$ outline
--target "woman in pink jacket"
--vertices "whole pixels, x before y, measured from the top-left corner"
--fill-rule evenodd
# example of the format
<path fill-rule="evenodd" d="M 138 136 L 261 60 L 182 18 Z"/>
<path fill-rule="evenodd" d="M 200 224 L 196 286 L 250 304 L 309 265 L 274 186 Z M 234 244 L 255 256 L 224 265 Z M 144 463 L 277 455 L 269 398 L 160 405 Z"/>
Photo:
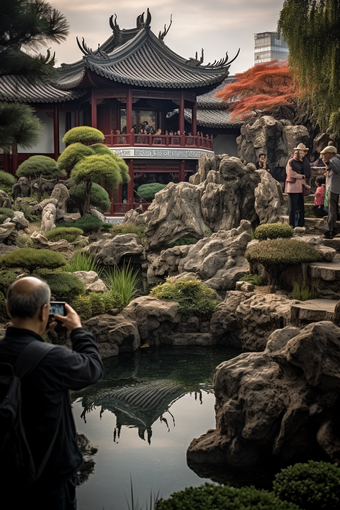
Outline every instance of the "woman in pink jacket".
<path fill-rule="evenodd" d="M 304 209 L 303 188 L 311 189 L 306 183 L 306 177 L 303 172 L 303 164 L 301 151 L 295 150 L 292 158 L 288 162 L 286 168 L 286 174 L 287 174 L 285 186 L 285 192 L 289 194 L 290 206 L 289 223 L 294 229 L 296 226 L 303 227 L 304 225 Z M 299 213 L 297 222 L 297 212 Z"/>

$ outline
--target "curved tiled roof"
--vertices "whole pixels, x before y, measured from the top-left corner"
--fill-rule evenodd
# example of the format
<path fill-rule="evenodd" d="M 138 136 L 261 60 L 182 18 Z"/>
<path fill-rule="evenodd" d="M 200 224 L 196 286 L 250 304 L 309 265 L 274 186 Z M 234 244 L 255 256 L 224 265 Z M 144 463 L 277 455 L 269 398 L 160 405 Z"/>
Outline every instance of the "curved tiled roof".
<path fill-rule="evenodd" d="M 243 123 L 241 122 L 230 121 L 231 113 L 229 113 L 223 109 L 197 109 L 197 125 L 199 126 L 213 128 L 239 128 Z M 192 111 L 189 109 L 185 109 L 184 113 L 186 121 L 192 123 Z"/>
<path fill-rule="evenodd" d="M 224 80 L 221 84 L 212 90 L 208 92 L 197 97 L 197 104 L 198 108 L 222 109 L 227 109 L 229 102 L 222 102 L 220 98 L 215 98 L 215 94 L 223 89 L 227 85 L 236 82 L 237 80 L 234 76 L 230 76 Z"/>
<path fill-rule="evenodd" d="M 59 77 L 57 84 L 63 88 L 71 88 L 81 83 L 81 70 L 89 70 L 98 75 L 115 82 L 137 86 L 164 88 L 201 88 L 218 84 L 228 76 L 229 64 L 223 60 L 221 64 L 203 66 L 199 61 L 194 59 L 186 60 L 175 53 L 153 34 L 149 27 L 143 27 L 133 37 L 106 54 L 104 48 L 110 46 L 104 43 L 100 49 L 93 52 L 89 52 L 82 60 L 70 65 L 63 65 L 59 69 Z"/>
<path fill-rule="evenodd" d="M 87 90 L 69 91 L 60 90 L 51 84 L 39 82 L 33 83 L 26 78 L 21 76 L 9 75 L 9 76 L 0 76 L 0 101 L 30 103 L 56 103 L 68 101 L 79 98 L 85 94 Z"/>

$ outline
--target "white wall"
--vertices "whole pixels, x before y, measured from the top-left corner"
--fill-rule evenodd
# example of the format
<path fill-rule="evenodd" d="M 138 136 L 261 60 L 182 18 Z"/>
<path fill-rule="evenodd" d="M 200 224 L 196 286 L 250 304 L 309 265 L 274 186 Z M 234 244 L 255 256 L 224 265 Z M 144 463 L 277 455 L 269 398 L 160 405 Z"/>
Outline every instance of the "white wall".
<path fill-rule="evenodd" d="M 38 144 L 30 148 L 23 148 L 18 145 L 18 153 L 40 153 L 44 154 L 49 153 L 54 153 L 53 126 L 53 118 L 48 116 L 45 112 L 39 111 L 35 113 L 38 118 L 42 122 L 43 126 L 41 130 Z"/>

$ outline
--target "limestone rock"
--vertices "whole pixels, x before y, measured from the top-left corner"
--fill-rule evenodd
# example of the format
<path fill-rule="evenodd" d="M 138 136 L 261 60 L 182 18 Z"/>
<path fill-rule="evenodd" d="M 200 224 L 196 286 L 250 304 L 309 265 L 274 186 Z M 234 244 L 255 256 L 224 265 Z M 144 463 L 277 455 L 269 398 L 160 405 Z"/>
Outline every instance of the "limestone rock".
<path fill-rule="evenodd" d="M 98 218 L 105 223 L 106 221 L 106 217 L 99 211 L 95 208 L 93 207 L 89 209 L 92 216 L 94 216 Z"/>
<path fill-rule="evenodd" d="M 136 323 L 134 320 L 130 320 L 120 314 L 114 316 L 107 314 L 103 314 L 88 320 L 83 323 L 84 328 L 93 334 L 100 353 L 103 358 L 117 355 L 121 352 L 133 352 L 140 347 L 140 339 Z"/>
<path fill-rule="evenodd" d="M 29 222 L 25 217 L 23 212 L 19 211 L 15 211 L 14 214 L 13 219 L 12 217 L 11 221 L 16 224 L 16 228 L 17 230 L 21 230 L 26 228 L 29 226 Z"/>
<path fill-rule="evenodd" d="M 320 322 L 311 324 L 301 330 L 290 328 L 271 334 L 265 353 L 245 353 L 231 360 L 224 362 L 217 367 L 214 380 L 216 423 L 216 430 L 210 430 L 199 439 L 194 439 L 190 445 L 187 454 L 189 460 L 196 462 L 226 463 L 235 466 L 251 466 L 264 459 L 269 462 L 274 458 L 280 461 L 294 463 L 302 458 L 315 459 L 326 456 L 328 461 L 340 463 L 340 434 L 338 426 L 338 396 L 340 389 L 340 376 L 338 367 L 340 362 L 340 329 L 330 322 Z"/>
<path fill-rule="evenodd" d="M 29 181 L 27 177 L 20 177 L 17 182 L 13 185 L 12 190 L 12 195 L 14 200 L 15 200 L 19 197 L 23 198 L 25 197 L 29 197 L 30 195 L 30 186 Z"/>
<path fill-rule="evenodd" d="M 264 170 L 257 170 L 257 173 L 261 176 L 261 181 L 254 191 L 255 195 L 255 210 L 259 218 L 260 224 L 272 223 L 276 223 L 280 220 L 282 200 L 283 202 L 281 188 L 276 180 L 272 177 L 270 173 Z"/>
<path fill-rule="evenodd" d="M 68 260 L 73 257 L 74 251 L 73 245 L 64 239 L 54 242 L 49 241 L 42 233 L 36 231 L 29 237 L 32 241 L 34 248 L 39 249 L 50 249 L 62 253 L 64 257 Z"/>
<path fill-rule="evenodd" d="M 0 225 L 0 240 L 1 244 L 5 239 L 9 238 L 15 229 L 16 226 L 15 223 L 8 222 Z"/>
<path fill-rule="evenodd" d="M 249 292 L 253 292 L 255 288 L 255 285 L 245 281 L 239 281 L 237 282 L 236 283 L 236 290 L 238 291 Z"/>
<path fill-rule="evenodd" d="M 107 290 L 106 286 L 103 281 L 99 278 L 98 274 L 94 271 L 76 271 L 75 273 L 78 277 L 83 283 L 86 291 L 99 292 L 106 292 Z"/>
<path fill-rule="evenodd" d="M 66 204 L 68 199 L 69 199 L 69 192 L 67 188 L 64 184 L 60 183 L 59 183 L 54 186 L 51 196 L 51 199 L 53 199 L 57 200 L 56 209 L 56 218 L 59 219 L 63 218 L 66 212 L 67 212 L 67 208 Z"/>
<path fill-rule="evenodd" d="M 89 249 L 92 256 L 95 256 L 97 261 L 101 264 L 107 266 L 111 266 L 119 263 L 122 258 L 126 256 L 130 258 L 133 256 L 140 258 L 144 252 L 144 248 L 138 235 L 134 234 L 121 234 L 123 235 L 118 235 L 106 241 L 100 241 L 90 244 Z"/>
<path fill-rule="evenodd" d="M 79 213 L 64 213 L 63 216 L 63 221 L 72 223 L 81 218 L 81 214 Z"/>
<path fill-rule="evenodd" d="M 42 211 L 41 232 L 44 233 L 49 231 L 55 228 L 56 214 L 56 208 L 54 204 L 52 203 L 48 203 L 44 208 Z"/>
<path fill-rule="evenodd" d="M 52 204 L 57 208 L 58 202 L 56 198 L 47 198 L 38 203 L 34 206 L 34 210 L 37 211 L 43 211 L 43 210 L 47 205 Z"/>
<path fill-rule="evenodd" d="M 189 250 L 189 245 L 185 245 L 183 246 L 177 246 L 161 251 L 160 255 L 153 257 L 152 263 L 148 266 L 147 277 L 148 283 L 151 284 L 157 283 L 158 278 L 163 278 L 167 276 L 175 276 L 178 272 L 178 267 L 180 262 L 187 254 Z"/>
<path fill-rule="evenodd" d="M 3 208 L 7 208 L 11 209 L 12 207 L 12 205 L 11 200 L 9 196 L 5 191 L 1 190 L 0 191 L 0 207 Z"/>

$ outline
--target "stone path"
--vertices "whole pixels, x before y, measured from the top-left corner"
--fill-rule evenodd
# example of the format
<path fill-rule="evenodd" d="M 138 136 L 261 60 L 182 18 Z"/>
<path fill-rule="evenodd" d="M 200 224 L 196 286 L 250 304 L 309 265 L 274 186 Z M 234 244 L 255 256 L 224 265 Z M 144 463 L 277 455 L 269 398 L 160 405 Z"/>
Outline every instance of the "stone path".
<path fill-rule="evenodd" d="M 317 298 L 318 299 L 313 299 L 296 303 L 291 306 L 291 319 L 292 323 L 296 323 L 298 321 L 316 322 L 317 321 L 330 321 L 332 320 L 335 307 L 338 301 L 337 300 Z"/>

